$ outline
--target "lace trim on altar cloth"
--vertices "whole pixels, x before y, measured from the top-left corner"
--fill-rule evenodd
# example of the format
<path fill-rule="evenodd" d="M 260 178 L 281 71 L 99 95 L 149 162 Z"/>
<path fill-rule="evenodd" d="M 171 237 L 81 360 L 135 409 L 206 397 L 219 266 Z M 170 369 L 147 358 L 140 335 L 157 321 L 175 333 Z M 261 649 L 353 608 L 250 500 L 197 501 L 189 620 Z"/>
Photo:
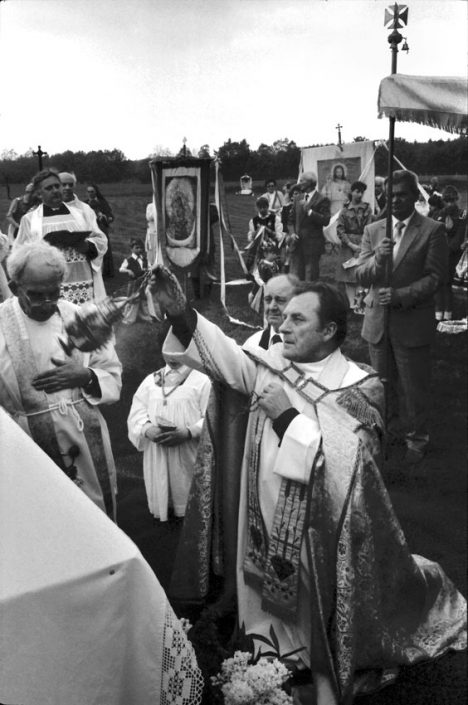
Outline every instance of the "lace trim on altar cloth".
<path fill-rule="evenodd" d="M 93 301 L 93 297 L 94 293 L 92 280 L 84 280 L 86 281 L 67 282 L 61 285 L 61 299 L 63 299 L 78 305 L 85 303 L 89 301 Z"/>
<path fill-rule="evenodd" d="M 183 630 L 170 607 L 166 612 L 163 642 L 162 672 L 160 705 L 198 705 L 202 702 L 203 686 L 203 678 L 197 664 L 194 651 Z"/>

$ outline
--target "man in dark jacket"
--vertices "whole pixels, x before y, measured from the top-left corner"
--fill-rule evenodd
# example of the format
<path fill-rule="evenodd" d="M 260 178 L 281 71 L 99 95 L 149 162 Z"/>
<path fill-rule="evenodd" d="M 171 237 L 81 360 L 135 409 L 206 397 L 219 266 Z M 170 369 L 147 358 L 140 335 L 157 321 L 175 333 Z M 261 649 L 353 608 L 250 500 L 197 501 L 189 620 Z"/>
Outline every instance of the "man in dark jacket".
<path fill-rule="evenodd" d="M 290 215 L 290 228 L 291 232 L 288 243 L 290 254 L 290 273 L 305 281 L 313 281 L 319 278 L 319 268 L 320 258 L 325 249 L 325 240 L 322 229 L 330 223 L 330 200 L 320 195 L 317 189 L 317 176 L 312 172 L 304 172 L 301 176 L 298 183 L 304 195 L 303 197 L 294 201 Z"/>

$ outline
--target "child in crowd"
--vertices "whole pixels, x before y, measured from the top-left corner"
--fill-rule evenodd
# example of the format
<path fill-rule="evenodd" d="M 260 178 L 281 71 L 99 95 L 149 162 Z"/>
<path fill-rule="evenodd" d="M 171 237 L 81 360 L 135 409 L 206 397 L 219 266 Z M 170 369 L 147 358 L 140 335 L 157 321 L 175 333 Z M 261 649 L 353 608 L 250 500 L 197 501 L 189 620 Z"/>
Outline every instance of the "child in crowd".
<path fill-rule="evenodd" d="M 136 291 L 140 283 L 138 280 L 146 273 L 148 266 L 147 260 L 144 251 L 144 245 L 142 241 L 134 238 L 130 241 L 131 255 L 125 259 L 120 267 L 119 271 L 126 274 L 130 279 L 127 290 L 127 296 L 132 296 Z M 134 301 L 127 304 L 122 322 L 126 325 L 130 325 L 138 319 L 145 321 L 151 320 L 148 310 L 145 291 L 143 289 L 138 298 Z"/>
<path fill-rule="evenodd" d="M 267 197 L 261 196 L 256 200 L 257 214 L 249 222 L 249 228 L 247 238 L 249 243 L 245 249 L 246 259 L 246 265 L 253 280 L 253 288 L 249 296 L 249 301 L 254 310 L 260 310 L 261 304 L 261 291 L 259 296 L 259 291 L 264 283 L 276 274 L 280 273 L 282 269 L 282 251 L 284 243 L 284 235 L 280 217 L 269 210 L 269 203 Z"/>
<path fill-rule="evenodd" d="M 276 179 L 268 179 L 265 183 L 266 192 L 261 196 L 266 198 L 268 202 L 268 208 L 271 213 L 275 214 L 279 214 L 285 202 L 285 198 L 283 193 L 278 189 Z"/>
<path fill-rule="evenodd" d="M 191 483 L 198 445 L 211 387 L 210 379 L 204 374 L 183 365 L 171 355 L 165 355 L 166 366 L 146 377 L 135 393 L 128 419 L 129 439 L 138 450 L 143 452 L 143 470 L 149 510 L 156 519 L 167 522 L 170 508 L 175 517 L 184 517 Z"/>
<path fill-rule="evenodd" d="M 249 222 L 249 227 L 247 237 L 249 243 L 245 249 L 247 266 L 250 272 L 257 261 L 263 258 L 266 252 L 273 253 L 279 258 L 284 236 L 280 218 L 274 213 L 270 213 L 268 201 L 269 200 L 262 196 L 256 200 L 257 213 Z M 272 259 L 271 253 L 269 258 Z"/>

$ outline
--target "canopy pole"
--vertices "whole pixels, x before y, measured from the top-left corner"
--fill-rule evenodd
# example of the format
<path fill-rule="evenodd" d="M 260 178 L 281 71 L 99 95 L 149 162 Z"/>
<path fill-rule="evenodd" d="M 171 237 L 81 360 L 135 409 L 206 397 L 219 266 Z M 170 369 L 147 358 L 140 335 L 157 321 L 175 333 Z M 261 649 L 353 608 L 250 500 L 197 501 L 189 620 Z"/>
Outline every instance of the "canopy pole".
<path fill-rule="evenodd" d="M 385 10 L 384 24 L 392 30 L 388 38 L 391 51 L 391 74 L 397 74 L 397 64 L 398 46 L 403 38 L 398 29 L 407 23 L 408 11 L 407 6 L 395 4 Z M 395 128 L 395 117 L 389 117 L 388 163 L 387 168 L 386 193 L 386 238 L 393 240 L 392 213 L 393 171 Z M 384 385 L 385 401 L 385 416 L 384 420 L 386 432 L 388 430 L 389 414 L 390 379 L 391 351 L 389 336 L 390 310 L 390 304 L 384 305 L 384 339 L 385 373 L 382 381 Z M 391 288 L 393 262 L 393 256 L 391 252 L 386 259 L 384 271 L 384 288 Z M 386 440 L 383 450 L 386 456 Z"/>

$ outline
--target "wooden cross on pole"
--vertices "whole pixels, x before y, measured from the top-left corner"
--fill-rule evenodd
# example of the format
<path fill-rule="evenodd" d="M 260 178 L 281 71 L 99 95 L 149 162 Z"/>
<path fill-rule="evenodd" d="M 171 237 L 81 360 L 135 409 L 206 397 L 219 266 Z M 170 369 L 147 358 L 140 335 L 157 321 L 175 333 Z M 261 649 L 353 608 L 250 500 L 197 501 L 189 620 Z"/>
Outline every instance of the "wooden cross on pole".
<path fill-rule="evenodd" d="M 38 147 L 37 151 L 33 151 L 33 155 L 38 157 L 38 163 L 39 171 L 41 171 L 43 167 L 43 164 L 42 157 L 47 156 L 48 156 L 48 153 L 42 150 L 40 145 L 38 145 Z"/>
<path fill-rule="evenodd" d="M 342 144 L 341 130 L 343 126 L 339 123 L 338 122 L 335 129 L 337 129 L 338 133 L 338 147 L 339 147 L 341 151 L 343 151 Z"/>

